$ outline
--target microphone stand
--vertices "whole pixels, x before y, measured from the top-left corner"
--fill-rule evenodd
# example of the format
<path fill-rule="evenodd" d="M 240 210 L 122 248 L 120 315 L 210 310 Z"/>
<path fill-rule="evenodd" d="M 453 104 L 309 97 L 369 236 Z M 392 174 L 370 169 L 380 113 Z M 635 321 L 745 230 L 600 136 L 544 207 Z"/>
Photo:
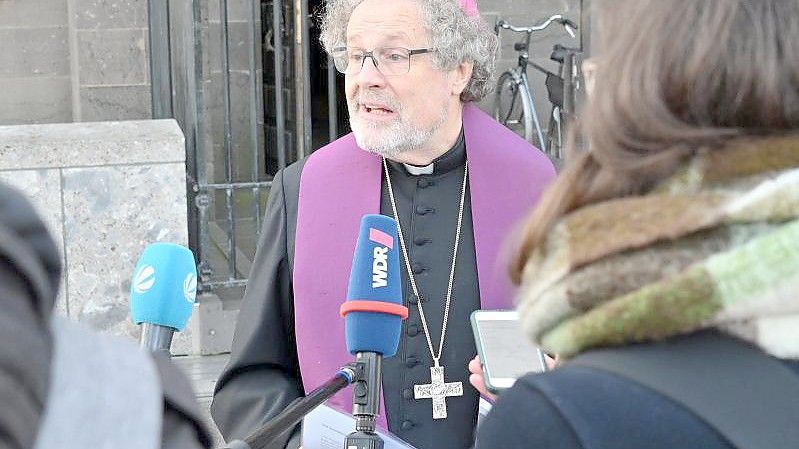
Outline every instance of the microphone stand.
<path fill-rule="evenodd" d="M 171 358 L 171 354 L 170 349 L 172 341 L 173 335 L 176 330 L 172 328 L 160 325 L 149 323 L 143 323 L 140 343 L 140 347 L 147 349 L 155 353 L 162 353 L 168 357 L 166 358 Z"/>
<path fill-rule="evenodd" d="M 345 366 L 332 378 L 327 383 L 291 404 L 281 413 L 243 441 L 239 440 L 230 442 L 226 448 L 231 449 L 262 449 L 291 429 L 316 407 L 347 386 L 354 383 L 353 398 L 353 415 L 356 420 L 356 431 L 348 435 L 345 440 L 345 449 L 384 449 L 384 441 L 375 433 L 377 415 L 379 415 L 380 408 L 382 365 L 382 354 L 371 352 L 363 352 L 356 355 L 356 361 Z"/>
<path fill-rule="evenodd" d="M 353 391 L 353 415 L 356 420 L 356 431 L 346 436 L 344 449 L 383 449 L 384 443 L 380 436 L 375 433 L 376 423 L 376 418 L 380 410 L 380 394 L 382 374 L 382 354 L 371 352 L 356 353 L 356 364 L 363 366 L 363 375 L 356 379 Z"/>
<path fill-rule="evenodd" d="M 273 441 L 291 429 L 316 407 L 356 380 L 361 378 L 364 369 L 357 362 L 346 365 L 336 375 L 323 385 L 290 405 L 281 413 L 243 441 L 247 444 L 242 446 L 240 441 L 236 441 L 237 446 L 227 446 L 231 447 L 249 447 L 255 449 L 266 448 Z"/>

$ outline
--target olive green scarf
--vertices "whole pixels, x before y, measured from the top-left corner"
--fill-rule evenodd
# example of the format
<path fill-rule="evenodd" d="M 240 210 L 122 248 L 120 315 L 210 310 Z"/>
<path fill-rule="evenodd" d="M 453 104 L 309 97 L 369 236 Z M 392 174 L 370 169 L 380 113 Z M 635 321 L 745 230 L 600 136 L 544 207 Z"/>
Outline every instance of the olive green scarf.
<path fill-rule="evenodd" d="M 700 151 L 685 167 L 648 194 L 612 200 L 584 207 L 565 216 L 550 232 L 543 247 L 535 253 L 526 266 L 518 300 L 520 316 L 528 335 L 549 351 L 568 357 L 592 348 L 658 340 L 703 329 L 716 328 L 752 342 L 770 354 L 782 358 L 799 358 L 799 138 L 783 138 L 739 141 L 714 151 Z"/>

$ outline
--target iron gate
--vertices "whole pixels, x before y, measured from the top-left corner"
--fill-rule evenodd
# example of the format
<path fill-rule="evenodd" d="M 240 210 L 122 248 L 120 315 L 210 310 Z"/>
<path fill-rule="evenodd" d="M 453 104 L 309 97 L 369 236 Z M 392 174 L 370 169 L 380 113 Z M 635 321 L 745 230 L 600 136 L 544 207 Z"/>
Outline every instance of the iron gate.
<path fill-rule="evenodd" d="M 150 38 L 154 118 L 176 118 L 186 136 L 189 203 L 189 243 L 197 258 L 201 292 L 212 292 L 224 299 L 238 299 L 246 283 L 262 224 L 262 218 L 272 180 L 277 171 L 345 132 L 335 86 L 341 81 L 318 43 L 318 33 L 313 18 L 322 0 L 150 0 Z"/>

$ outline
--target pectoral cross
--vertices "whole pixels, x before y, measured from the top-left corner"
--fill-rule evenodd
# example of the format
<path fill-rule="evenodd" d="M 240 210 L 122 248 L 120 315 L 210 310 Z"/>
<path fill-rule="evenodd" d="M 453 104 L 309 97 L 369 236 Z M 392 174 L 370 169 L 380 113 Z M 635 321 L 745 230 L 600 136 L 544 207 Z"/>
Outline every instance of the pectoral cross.
<path fill-rule="evenodd" d="M 458 382 L 444 383 L 444 367 L 436 365 L 430 368 L 431 374 L 431 384 L 414 385 L 414 391 L 415 399 L 432 399 L 433 409 L 433 419 L 443 419 L 447 418 L 447 413 L 445 397 L 463 396 L 463 387 L 462 382 Z"/>

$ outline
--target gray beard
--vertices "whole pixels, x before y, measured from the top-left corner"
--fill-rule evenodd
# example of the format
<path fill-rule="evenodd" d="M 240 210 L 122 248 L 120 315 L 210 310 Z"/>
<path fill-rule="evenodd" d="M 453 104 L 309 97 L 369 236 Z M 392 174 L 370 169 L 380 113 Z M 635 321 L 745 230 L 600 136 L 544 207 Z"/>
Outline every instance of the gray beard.
<path fill-rule="evenodd" d="M 448 117 L 448 110 L 444 107 L 440 116 L 430 127 L 424 128 L 414 126 L 406 122 L 400 115 L 400 120 L 388 126 L 383 126 L 366 123 L 359 119 L 352 119 L 353 115 L 350 111 L 350 123 L 358 146 L 365 150 L 393 160 L 403 153 L 422 148 L 445 123 Z"/>

